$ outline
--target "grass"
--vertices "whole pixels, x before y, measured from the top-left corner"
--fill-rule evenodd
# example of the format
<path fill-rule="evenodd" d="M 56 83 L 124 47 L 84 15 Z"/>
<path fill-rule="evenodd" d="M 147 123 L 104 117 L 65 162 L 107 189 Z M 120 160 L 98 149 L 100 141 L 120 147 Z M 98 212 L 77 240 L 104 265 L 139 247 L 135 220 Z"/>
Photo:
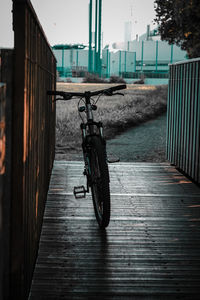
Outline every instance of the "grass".
<path fill-rule="evenodd" d="M 98 108 L 94 113 L 96 121 L 102 121 L 104 125 L 104 134 L 107 139 L 111 139 L 117 134 L 130 127 L 146 121 L 155 117 L 166 111 L 167 103 L 167 85 L 158 86 L 133 85 L 129 84 L 124 92 L 125 96 L 116 96 L 110 97 L 102 96 L 97 104 Z M 81 121 L 77 109 L 78 100 L 65 101 L 57 101 L 56 144 L 57 148 L 62 151 L 79 150 L 81 146 L 81 138 L 80 125 Z M 57 83 L 57 90 L 68 91 L 74 91 L 97 90 L 112 86 L 109 84 L 91 84 Z"/>

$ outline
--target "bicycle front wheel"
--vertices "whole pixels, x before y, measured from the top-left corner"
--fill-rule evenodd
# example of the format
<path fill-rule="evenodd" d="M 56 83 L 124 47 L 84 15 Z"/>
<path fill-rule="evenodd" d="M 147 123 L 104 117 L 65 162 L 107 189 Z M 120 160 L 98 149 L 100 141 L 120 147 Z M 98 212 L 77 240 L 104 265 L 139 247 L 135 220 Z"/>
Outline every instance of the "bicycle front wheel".
<path fill-rule="evenodd" d="M 109 178 L 109 174 L 106 156 L 106 148 L 99 136 L 92 137 L 91 146 L 90 160 L 91 176 L 91 187 L 94 209 L 97 221 L 101 229 L 103 229 L 108 226 L 110 219 L 110 195 Z"/>

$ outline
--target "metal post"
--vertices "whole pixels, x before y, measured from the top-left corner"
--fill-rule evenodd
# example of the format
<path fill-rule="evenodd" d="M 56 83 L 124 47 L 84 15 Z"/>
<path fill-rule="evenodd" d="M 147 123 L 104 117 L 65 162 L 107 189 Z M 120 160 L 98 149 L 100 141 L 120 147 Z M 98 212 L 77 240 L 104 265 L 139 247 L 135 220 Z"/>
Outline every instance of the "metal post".
<path fill-rule="evenodd" d="M 92 70 L 92 0 L 90 0 L 89 7 L 89 48 L 88 63 L 88 72 L 90 73 Z"/>
<path fill-rule="evenodd" d="M 109 49 L 107 49 L 107 53 L 106 60 L 107 60 L 106 65 L 106 77 L 108 78 L 109 77 L 108 73 L 109 75 Z"/>
<path fill-rule="evenodd" d="M 120 77 L 121 69 L 121 51 L 119 51 L 119 75 Z"/>
<path fill-rule="evenodd" d="M 101 75 L 101 23 L 102 7 L 102 0 L 99 0 L 99 21 L 98 36 L 98 71 L 100 77 Z"/>
<path fill-rule="evenodd" d="M 108 77 L 110 77 L 110 73 L 111 63 L 110 65 L 111 57 L 111 53 L 109 51 L 109 64 L 108 73 Z"/>
<path fill-rule="evenodd" d="M 143 62 L 144 48 L 144 41 L 142 41 L 141 55 L 141 72 L 143 69 Z"/>
<path fill-rule="evenodd" d="M 76 59 L 76 64 L 77 68 L 79 63 L 78 60 L 79 56 L 78 58 L 79 54 L 78 52 L 79 50 L 77 48 Z"/>
<path fill-rule="evenodd" d="M 136 72 L 136 52 L 134 52 L 134 72 Z"/>
<path fill-rule="evenodd" d="M 79 51 L 77 48 L 76 57 L 76 77 L 78 77 L 79 70 L 78 66 L 79 62 L 78 63 L 79 58 L 78 55 L 79 55 L 78 51 Z M 79 76 L 80 76 L 80 75 L 79 74 Z"/>
<path fill-rule="evenodd" d="M 124 60 L 125 60 L 124 65 L 125 63 L 124 72 L 125 73 L 126 73 L 126 69 L 127 61 L 127 51 L 125 51 L 125 55 Z M 126 76 L 125 74 L 124 78 Z"/>
<path fill-rule="evenodd" d="M 171 46 L 171 57 L 170 62 L 173 63 L 173 43 Z"/>
<path fill-rule="evenodd" d="M 157 73 L 158 65 L 158 41 L 156 41 L 156 71 Z"/>
<path fill-rule="evenodd" d="M 62 50 L 62 75 L 64 78 L 64 47 Z"/>

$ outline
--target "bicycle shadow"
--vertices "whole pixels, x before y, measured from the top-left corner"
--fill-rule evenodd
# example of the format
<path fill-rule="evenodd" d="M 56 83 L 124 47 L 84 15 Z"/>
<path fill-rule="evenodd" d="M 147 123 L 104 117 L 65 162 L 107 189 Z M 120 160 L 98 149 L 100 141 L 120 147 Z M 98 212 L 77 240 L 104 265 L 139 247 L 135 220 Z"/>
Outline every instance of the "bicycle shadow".
<path fill-rule="evenodd" d="M 88 290 L 88 296 L 92 294 L 95 290 L 96 298 L 103 299 L 103 296 L 108 295 L 111 289 L 111 282 L 110 278 L 112 273 L 112 266 L 111 262 L 109 258 L 110 249 L 110 245 L 107 231 L 99 229 L 96 224 L 93 224 L 93 229 L 91 233 L 94 245 L 92 252 L 89 252 L 88 255 L 90 256 L 92 263 L 88 268 L 86 273 Z M 96 229 L 94 230 L 95 225 Z"/>

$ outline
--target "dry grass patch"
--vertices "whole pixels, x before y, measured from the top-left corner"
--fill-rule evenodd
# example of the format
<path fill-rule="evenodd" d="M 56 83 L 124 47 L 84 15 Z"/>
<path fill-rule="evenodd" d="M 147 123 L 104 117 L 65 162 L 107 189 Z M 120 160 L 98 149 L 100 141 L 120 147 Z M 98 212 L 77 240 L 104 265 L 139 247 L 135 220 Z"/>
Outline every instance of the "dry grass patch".
<path fill-rule="evenodd" d="M 104 125 L 104 133 L 107 139 L 111 139 L 115 135 L 129 127 L 136 125 L 147 120 L 155 117 L 166 111 L 167 101 L 167 85 L 155 86 L 127 85 L 127 89 L 124 92 L 125 96 L 114 96 L 112 97 L 102 96 L 97 104 L 98 108 L 94 115 L 96 121 L 102 121 Z M 72 149 L 77 149 L 81 144 L 81 140 L 80 125 L 81 121 L 77 109 L 78 100 L 73 100 L 69 101 L 57 101 L 56 141 L 57 147 L 64 147 L 65 150 Z M 75 91 L 96 90 L 111 87 L 111 84 L 83 84 L 57 83 L 57 90 L 68 91 Z"/>

